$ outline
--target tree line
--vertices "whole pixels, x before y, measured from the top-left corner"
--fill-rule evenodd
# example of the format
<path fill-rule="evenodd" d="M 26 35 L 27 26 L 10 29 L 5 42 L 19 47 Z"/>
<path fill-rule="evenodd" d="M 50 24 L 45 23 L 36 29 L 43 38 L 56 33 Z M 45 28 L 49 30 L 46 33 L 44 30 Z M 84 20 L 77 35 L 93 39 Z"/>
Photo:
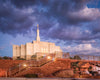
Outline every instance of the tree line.
<path fill-rule="evenodd" d="M 0 60 L 4 60 L 7 59 L 12 60 L 12 57 L 5 56 L 1 57 L 0 55 Z"/>

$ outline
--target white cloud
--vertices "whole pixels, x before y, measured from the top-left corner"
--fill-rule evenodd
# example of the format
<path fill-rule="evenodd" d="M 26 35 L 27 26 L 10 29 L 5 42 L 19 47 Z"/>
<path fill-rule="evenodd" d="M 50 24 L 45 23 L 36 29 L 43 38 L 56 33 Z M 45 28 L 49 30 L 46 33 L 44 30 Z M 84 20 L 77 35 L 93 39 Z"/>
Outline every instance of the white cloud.
<path fill-rule="evenodd" d="M 100 13 L 99 9 L 95 8 L 91 8 L 85 7 L 85 8 L 77 12 L 75 12 L 71 13 L 72 16 L 79 17 L 84 19 L 88 19 L 95 20 L 99 17 L 100 17 Z"/>
<path fill-rule="evenodd" d="M 94 40 L 88 40 L 90 41 L 83 40 L 82 43 L 87 44 L 92 43 L 96 43 L 96 41 Z"/>
<path fill-rule="evenodd" d="M 67 52 L 75 53 L 82 54 L 94 54 L 92 53 L 96 54 L 94 53 L 100 53 L 100 49 L 98 48 L 93 47 L 91 44 L 79 44 L 81 45 L 73 46 L 68 46 L 64 48 Z"/>
<path fill-rule="evenodd" d="M 78 12 L 81 14 L 85 17 L 85 16 L 88 17 L 95 17 L 93 16 L 97 17 L 100 17 L 100 13 L 99 9 L 93 8 L 89 8 L 85 7 L 82 11 Z"/>

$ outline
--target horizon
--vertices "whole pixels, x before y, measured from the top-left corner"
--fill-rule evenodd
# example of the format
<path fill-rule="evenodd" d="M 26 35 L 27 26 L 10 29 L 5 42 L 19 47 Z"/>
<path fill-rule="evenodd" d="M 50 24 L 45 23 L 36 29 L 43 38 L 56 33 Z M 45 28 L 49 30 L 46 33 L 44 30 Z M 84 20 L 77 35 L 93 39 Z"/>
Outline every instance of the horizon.
<path fill-rule="evenodd" d="M 93 0 L 61 0 L 36 0 L 12 0 L 0 0 L 0 37 L 1 35 L 0 42 L 0 56 L 7 56 L 12 57 L 13 53 L 12 52 L 12 45 L 18 45 L 25 44 L 34 40 L 36 40 L 36 25 L 39 24 L 40 35 L 40 39 L 41 41 L 52 42 L 56 44 L 58 46 L 60 46 L 63 51 L 64 52 L 68 52 L 71 54 L 80 54 L 89 55 L 100 56 L 100 12 L 100 1 L 98 0 L 97 1 Z"/>

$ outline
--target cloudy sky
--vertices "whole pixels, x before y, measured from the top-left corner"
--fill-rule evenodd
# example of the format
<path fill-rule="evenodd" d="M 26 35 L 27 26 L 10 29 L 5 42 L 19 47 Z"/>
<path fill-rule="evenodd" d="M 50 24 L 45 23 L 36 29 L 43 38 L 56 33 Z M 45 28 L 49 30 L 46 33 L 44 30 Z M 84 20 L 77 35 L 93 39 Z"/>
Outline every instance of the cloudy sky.
<path fill-rule="evenodd" d="M 65 52 L 69 52 L 73 54 L 79 54 L 96 55 L 100 55 L 100 0 L 0 0 L 0 56 L 12 56 L 12 45 L 14 44 L 19 45 L 24 44 L 28 42 L 33 42 L 31 41 L 36 40 L 36 25 L 39 24 L 41 41 L 43 41 L 54 42 L 56 45 L 61 46 L 62 50 Z"/>

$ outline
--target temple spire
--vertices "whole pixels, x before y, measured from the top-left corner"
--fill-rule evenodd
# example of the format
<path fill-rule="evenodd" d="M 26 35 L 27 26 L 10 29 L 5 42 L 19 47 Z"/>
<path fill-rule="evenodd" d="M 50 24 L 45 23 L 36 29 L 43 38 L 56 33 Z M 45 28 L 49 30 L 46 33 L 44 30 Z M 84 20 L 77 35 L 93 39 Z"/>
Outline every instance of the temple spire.
<path fill-rule="evenodd" d="M 36 41 L 40 41 L 39 30 L 39 25 L 37 23 L 37 34 Z"/>

